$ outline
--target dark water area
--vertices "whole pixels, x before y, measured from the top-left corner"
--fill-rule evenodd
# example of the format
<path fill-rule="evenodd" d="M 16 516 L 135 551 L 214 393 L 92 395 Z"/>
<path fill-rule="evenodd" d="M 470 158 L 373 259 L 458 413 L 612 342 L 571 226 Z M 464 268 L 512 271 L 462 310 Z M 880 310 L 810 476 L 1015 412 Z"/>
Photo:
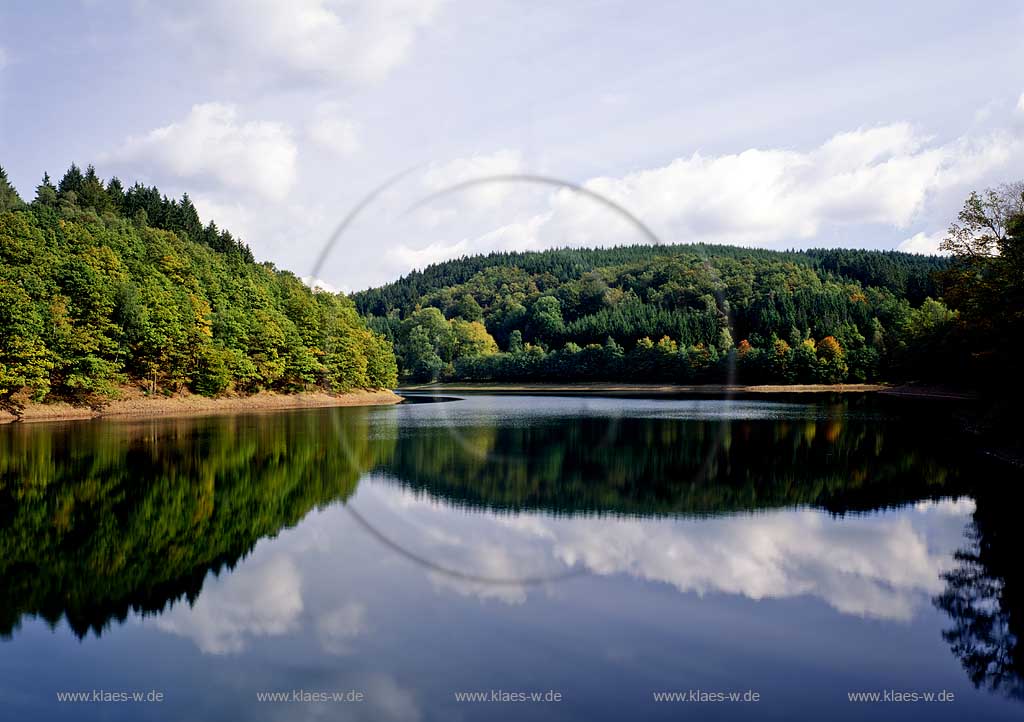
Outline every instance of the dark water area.
<path fill-rule="evenodd" d="M 948 407 L 865 396 L 726 400 L 474 395 L 442 402 L 179 419 L 12 425 L 0 428 L 0 695 L 3 719 L 316 720 L 908 719 L 1021 719 L 1024 714 L 1024 665 L 1020 522 L 1021 472 L 978 454 L 949 421 Z"/>

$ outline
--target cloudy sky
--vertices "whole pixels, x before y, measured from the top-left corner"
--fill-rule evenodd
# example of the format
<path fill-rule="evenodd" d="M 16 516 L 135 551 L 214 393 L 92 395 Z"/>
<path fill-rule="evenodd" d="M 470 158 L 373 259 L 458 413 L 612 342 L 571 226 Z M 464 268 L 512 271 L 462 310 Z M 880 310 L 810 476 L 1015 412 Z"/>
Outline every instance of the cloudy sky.
<path fill-rule="evenodd" d="M 422 198 L 464 180 L 499 174 L 541 174 L 584 185 L 629 209 L 665 241 L 711 241 L 779 248 L 835 245 L 932 251 L 969 190 L 1024 177 L 1024 3 L 858 2 L 824 9 L 817 2 L 466 2 L 435 0 L 209 0 L 205 2 L 8 2 L 0 6 L 0 162 L 23 195 L 30 198 L 44 170 L 58 177 L 71 162 L 94 163 L 102 176 L 155 184 L 170 195 L 188 191 L 203 215 L 243 237 L 258 256 L 306 276 L 335 227 L 374 188 L 402 173 L 348 227 L 317 276 L 339 289 L 373 286 L 436 260 L 480 251 L 639 241 L 638 231 L 598 203 L 569 191 L 523 183 L 483 185 L 417 205 Z"/>

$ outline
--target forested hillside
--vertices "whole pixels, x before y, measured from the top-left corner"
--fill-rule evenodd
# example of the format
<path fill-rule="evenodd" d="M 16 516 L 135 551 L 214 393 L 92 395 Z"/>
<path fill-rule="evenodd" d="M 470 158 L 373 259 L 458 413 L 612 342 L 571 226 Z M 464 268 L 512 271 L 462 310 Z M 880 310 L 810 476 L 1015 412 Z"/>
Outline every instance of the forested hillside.
<path fill-rule="evenodd" d="M 946 341 L 957 315 L 941 302 L 937 276 L 949 266 L 945 258 L 893 252 L 830 250 L 786 252 L 694 244 L 663 246 L 628 246 L 603 249 L 563 249 L 533 253 L 491 254 L 436 264 L 381 288 L 354 294 L 357 307 L 375 328 L 395 342 L 402 374 L 409 379 L 576 380 L 592 379 L 693 382 L 839 382 L 902 378 L 947 373 L 956 360 L 948 358 Z"/>
<path fill-rule="evenodd" d="M 1021 242 L 1024 231 L 1024 186 L 1016 184 L 970 196 L 945 242 L 951 258 L 878 251 L 817 249 L 785 252 L 699 244 L 495 253 L 435 264 L 385 286 L 345 297 L 308 289 L 295 275 L 255 261 L 247 245 L 211 222 L 204 225 L 187 194 L 176 201 L 138 183 L 128 188 L 72 166 L 55 186 L 45 175 L 32 202 L 23 202 L 0 168 L 0 408 L 16 411 L 29 399 L 55 398 L 98 405 L 131 382 L 153 394 L 189 390 L 203 395 L 390 386 L 403 379 L 814 383 L 918 381 L 984 385 L 1003 381 L 1019 360 L 1024 314 Z"/>
<path fill-rule="evenodd" d="M 172 201 L 155 189 L 137 184 L 125 190 L 116 178 L 102 183 L 91 166 L 84 173 L 73 165 L 55 187 L 45 175 L 32 202 L 23 202 L 0 169 L 0 407 L 15 411 L 29 399 L 59 398 L 79 403 L 101 403 L 125 383 L 138 382 L 152 394 L 187 389 L 206 395 L 264 390 L 293 391 L 316 387 L 338 392 L 358 387 L 386 387 L 395 384 L 395 362 L 391 343 L 368 329 L 347 297 L 308 289 L 294 274 L 255 262 L 248 246 L 211 222 L 203 226 L 188 195 Z"/>

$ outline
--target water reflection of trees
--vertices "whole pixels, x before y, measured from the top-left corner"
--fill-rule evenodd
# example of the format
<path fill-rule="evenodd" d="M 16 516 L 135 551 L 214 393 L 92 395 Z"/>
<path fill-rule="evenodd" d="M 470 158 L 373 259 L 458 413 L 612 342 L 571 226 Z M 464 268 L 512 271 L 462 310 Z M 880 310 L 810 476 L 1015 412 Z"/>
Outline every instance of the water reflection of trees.
<path fill-rule="evenodd" d="M 976 511 L 967 532 L 968 546 L 956 553 L 957 566 L 943 576 L 947 587 L 935 600 L 936 606 L 948 614 L 954 624 L 942 634 L 976 687 L 1004 693 L 1018 699 L 1024 699 L 1024 606 L 1021 572 L 1020 552 L 1024 547 L 1024 537 L 1019 517 L 1020 504 L 1024 497 L 1015 478 L 996 493 L 996 489 L 978 490 Z"/>
<path fill-rule="evenodd" d="M 421 429 L 402 436 L 384 470 L 412 489 L 460 505 L 504 511 L 539 510 L 556 513 L 659 514 L 705 514 L 807 504 L 835 511 L 864 510 L 965 493 L 964 464 L 955 445 L 944 444 L 926 428 L 835 416 L 823 418 L 727 421 L 660 418 L 558 418 L 532 424 Z"/>
<path fill-rule="evenodd" d="M 352 495 L 361 474 L 379 463 L 388 442 L 370 440 L 362 410 L 327 410 L 315 413 L 171 420 L 138 423 L 80 424 L 9 428 L 0 433 L 0 635 L 9 635 L 25 614 L 38 615 L 55 625 L 62 617 L 80 637 L 92 629 L 98 634 L 111 619 L 123 620 L 130 611 L 157 612 L 175 599 L 195 600 L 208 572 L 231 568 L 260 540 L 300 521 L 313 508 Z"/>
<path fill-rule="evenodd" d="M 967 493 L 977 501 L 968 547 L 957 555 L 958 566 L 945 576 L 947 588 L 934 602 L 953 619 L 946 639 L 976 685 L 1024 698 L 1020 564 L 1021 528 L 1015 517 L 1021 499 L 1008 499 L 1014 481 L 988 475 L 980 462 L 923 420 L 892 423 L 837 414 L 784 420 L 712 420 L 590 417 L 542 419 L 526 424 L 489 424 L 381 429 L 378 414 L 371 429 L 367 410 L 337 409 L 298 413 L 143 422 L 10 427 L 0 432 L 0 635 L 10 635 L 25 615 L 37 615 L 53 624 L 64 618 L 76 634 L 100 633 L 111 620 L 123 620 L 130 612 L 155 613 L 177 600 L 195 601 L 208 573 L 232 568 L 258 541 L 300 521 L 311 509 L 351 496 L 361 475 L 377 468 L 411 489 L 458 505 L 504 511 L 535 510 L 558 514 L 709 514 L 787 506 L 814 506 L 836 512 L 872 509 Z"/>

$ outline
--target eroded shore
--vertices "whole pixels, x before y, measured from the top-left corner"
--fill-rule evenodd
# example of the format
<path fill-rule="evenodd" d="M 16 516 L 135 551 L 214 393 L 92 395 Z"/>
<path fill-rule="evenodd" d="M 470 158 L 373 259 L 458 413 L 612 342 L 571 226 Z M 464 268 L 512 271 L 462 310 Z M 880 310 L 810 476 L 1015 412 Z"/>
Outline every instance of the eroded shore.
<path fill-rule="evenodd" d="M 109 402 L 98 408 L 79 406 L 59 402 L 27 404 L 20 417 L 0 410 L 0 423 L 61 421 L 128 417 L 137 418 L 200 415 L 323 407 L 385 405 L 399 403 L 402 397 L 387 389 L 376 390 L 358 390 L 340 394 L 331 394 L 323 392 L 308 392 L 289 394 L 262 392 L 254 395 L 211 398 L 195 395 L 184 395 L 147 397 L 141 394 L 132 394 Z"/>

